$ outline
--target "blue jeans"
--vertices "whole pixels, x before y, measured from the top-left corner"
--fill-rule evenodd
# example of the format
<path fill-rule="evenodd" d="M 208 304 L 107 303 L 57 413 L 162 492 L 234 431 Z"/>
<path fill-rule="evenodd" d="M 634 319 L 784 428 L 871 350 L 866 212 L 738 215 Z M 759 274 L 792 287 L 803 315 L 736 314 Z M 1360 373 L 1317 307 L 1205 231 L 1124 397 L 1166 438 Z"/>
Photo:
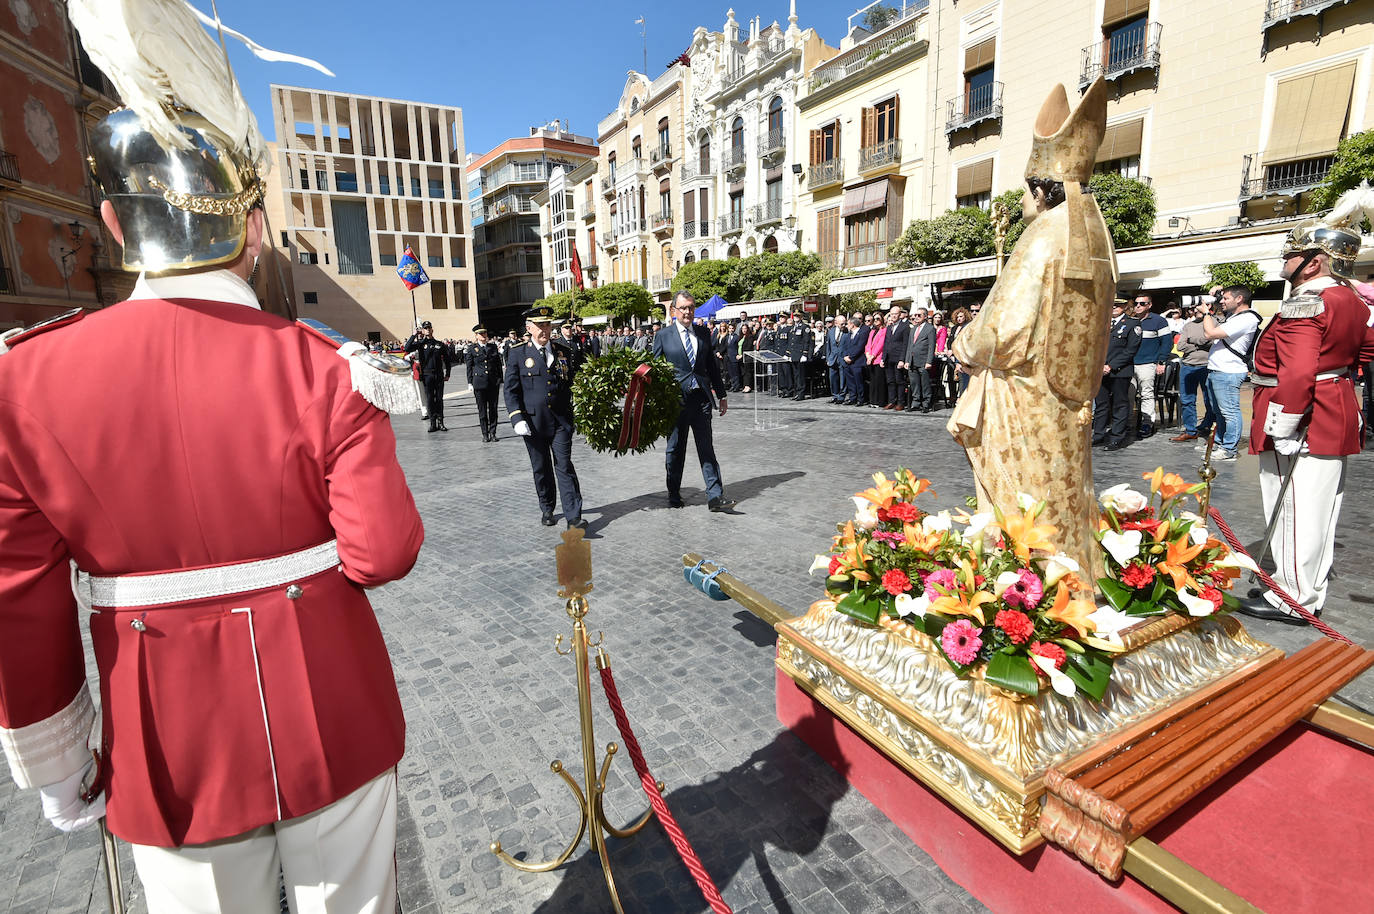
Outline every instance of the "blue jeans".
<path fill-rule="evenodd" d="M 1236 451 L 1243 425 L 1240 402 L 1240 387 L 1246 376 L 1244 373 L 1210 372 L 1207 381 L 1207 391 L 1212 395 L 1207 403 L 1209 411 L 1214 410 L 1215 422 L 1217 429 L 1217 445 L 1226 451 Z"/>
<path fill-rule="evenodd" d="M 1214 421 L 1214 412 L 1207 401 L 1208 397 L 1206 390 L 1208 371 L 1206 365 L 1197 366 L 1184 364 L 1180 366 L 1179 387 L 1179 397 L 1182 421 L 1185 433 L 1194 435 L 1200 431 L 1197 419 L 1196 398 L 1201 389 L 1204 402 L 1204 410 L 1206 414 L 1203 420 L 1203 426 L 1209 431 Z"/>

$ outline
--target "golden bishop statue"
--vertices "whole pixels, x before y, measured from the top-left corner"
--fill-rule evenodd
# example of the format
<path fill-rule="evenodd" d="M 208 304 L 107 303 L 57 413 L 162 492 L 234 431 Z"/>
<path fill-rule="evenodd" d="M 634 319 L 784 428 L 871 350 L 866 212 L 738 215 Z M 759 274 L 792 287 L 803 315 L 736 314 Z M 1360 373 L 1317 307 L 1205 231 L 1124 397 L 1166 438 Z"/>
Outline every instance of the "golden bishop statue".
<path fill-rule="evenodd" d="M 1076 110 L 1071 111 L 1064 85 L 1057 85 L 1044 103 L 1035 124 L 1023 206 L 1027 228 L 1017 242 L 978 316 L 957 338 L 952 349 L 971 381 L 946 427 L 966 450 L 975 476 L 980 509 L 1016 513 L 1018 492 L 1047 502 L 1042 520 L 1057 527 L 1054 543 L 1081 566 L 1083 581 L 1089 586 L 1105 573 L 1095 537 L 1099 513 L 1093 486 L 1090 445 L 1092 400 L 1100 385 L 1117 272 L 1112 241 L 1096 201 L 1085 190 L 1106 128 L 1106 84 L 1100 79 L 1090 87 Z"/>

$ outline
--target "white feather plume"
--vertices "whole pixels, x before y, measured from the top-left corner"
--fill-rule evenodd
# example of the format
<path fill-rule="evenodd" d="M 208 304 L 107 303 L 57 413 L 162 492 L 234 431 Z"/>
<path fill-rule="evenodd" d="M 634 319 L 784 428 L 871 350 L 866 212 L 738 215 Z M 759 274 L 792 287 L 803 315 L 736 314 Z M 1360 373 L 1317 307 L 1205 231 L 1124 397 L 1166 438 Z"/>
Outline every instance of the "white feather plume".
<path fill-rule="evenodd" d="M 1367 217 L 1374 226 L 1374 188 L 1371 188 L 1369 181 L 1365 180 L 1355 187 L 1347 191 L 1340 196 L 1332 210 L 1322 221 L 1331 226 L 1346 228 L 1358 232 L 1362 221 Z"/>

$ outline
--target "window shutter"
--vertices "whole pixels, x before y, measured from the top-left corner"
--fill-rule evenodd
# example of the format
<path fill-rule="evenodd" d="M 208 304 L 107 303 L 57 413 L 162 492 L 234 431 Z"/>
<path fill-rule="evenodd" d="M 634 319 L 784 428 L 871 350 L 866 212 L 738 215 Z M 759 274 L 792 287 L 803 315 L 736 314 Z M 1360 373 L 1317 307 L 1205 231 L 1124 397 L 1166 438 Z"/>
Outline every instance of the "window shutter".
<path fill-rule="evenodd" d="M 973 166 L 972 187 L 969 193 L 973 194 L 990 193 L 993 185 L 993 159 L 988 159 L 977 163 Z"/>
<path fill-rule="evenodd" d="M 1351 62 L 1315 73 L 1278 82 L 1270 137 L 1262 159 L 1266 165 L 1316 156 L 1334 150 L 1343 135 L 1349 109 L 1356 63 Z"/>
<path fill-rule="evenodd" d="M 982 68 L 994 62 L 996 37 L 993 37 L 979 43 L 965 50 L 964 73 L 968 73 Z M 1108 4 L 1113 0 L 1107 0 Z"/>
<path fill-rule="evenodd" d="M 1095 161 L 1099 163 L 1140 155 L 1143 135 L 1143 119 L 1108 127 Z"/>
<path fill-rule="evenodd" d="M 822 132 L 819 130 L 812 130 L 809 132 L 810 138 L 810 165 L 816 165 L 821 161 L 820 154 L 822 139 Z"/>
<path fill-rule="evenodd" d="M 876 110 L 871 107 L 861 108 L 861 147 L 868 147 L 876 145 Z"/>
<path fill-rule="evenodd" d="M 889 134 L 891 138 L 898 138 L 900 135 L 899 131 L 900 121 L 900 95 L 895 95 L 892 100 L 891 123 L 889 126 Z"/>

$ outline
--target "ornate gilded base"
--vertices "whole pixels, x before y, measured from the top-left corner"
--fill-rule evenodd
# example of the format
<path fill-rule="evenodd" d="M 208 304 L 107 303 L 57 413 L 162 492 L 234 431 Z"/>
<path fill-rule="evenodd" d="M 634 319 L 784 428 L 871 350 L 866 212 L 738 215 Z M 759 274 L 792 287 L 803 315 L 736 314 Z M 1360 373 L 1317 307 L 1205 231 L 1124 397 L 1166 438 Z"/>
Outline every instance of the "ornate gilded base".
<path fill-rule="evenodd" d="M 1183 700 L 1202 700 L 1258 664 L 1276 661 L 1282 652 L 1250 637 L 1234 618 L 1160 621 L 1149 634 L 1156 636 L 1116 658 L 1111 686 L 1100 704 L 1080 695 L 1068 700 L 1046 689 L 1034 698 L 1006 691 L 977 678 L 961 679 L 936 651 L 930 639 L 900 622 L 872 628 L 839 613 L 828 600 L 815 602 L 805 616 L 778 624 L 777 666 L 885 755 L 939 794 L 1012 851 L 1021 854 L 1043 841 L 1037 829 L 1045 772 L 1052 765 L 1083 754 L 1091 754 L 1150 730 L 1152 721 Z"/>

